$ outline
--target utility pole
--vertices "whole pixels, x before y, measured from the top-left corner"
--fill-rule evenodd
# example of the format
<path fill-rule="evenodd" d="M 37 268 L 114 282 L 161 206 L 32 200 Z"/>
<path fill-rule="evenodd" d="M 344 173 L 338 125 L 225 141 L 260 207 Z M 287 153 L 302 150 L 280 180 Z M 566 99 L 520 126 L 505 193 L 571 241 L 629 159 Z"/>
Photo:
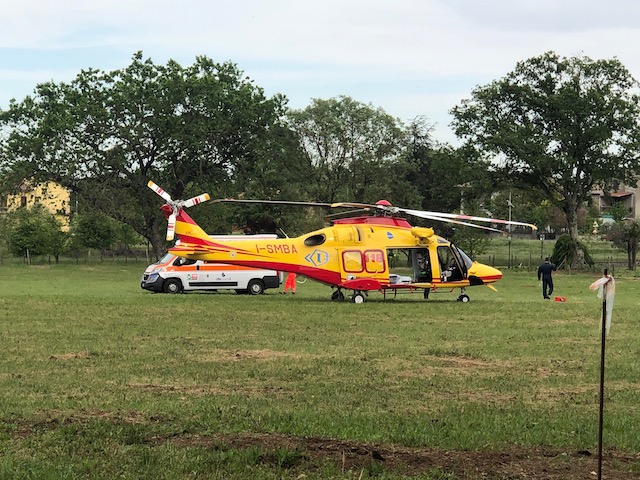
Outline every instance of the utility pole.
<path fill-rule="evenodd" d="M 508 267 L 510 270 L 511 266 L 511 239 L 512 241 L 511 232 L 511 223 L 507 224 L 508 234 Z M 508 207 L 508 219 L 510 223 L 511 222 L 512 206 L 512 202 L 511 191 L 509 192 Z"/>

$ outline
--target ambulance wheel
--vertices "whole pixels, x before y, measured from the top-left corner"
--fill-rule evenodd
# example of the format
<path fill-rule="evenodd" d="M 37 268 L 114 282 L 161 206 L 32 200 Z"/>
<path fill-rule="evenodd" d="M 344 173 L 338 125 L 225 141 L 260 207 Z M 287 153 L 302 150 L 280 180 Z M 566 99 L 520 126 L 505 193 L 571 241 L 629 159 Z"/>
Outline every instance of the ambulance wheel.
<path fill-rule="evenodd" d="M 249 282 L 248 287 L 248 292 L 252 295 L 259 295 L 263 293 L 265 289 L 264 285 L 262 281 L 257 279 L 254 279 Z"/>
<path fill-rule="evenodd" d="M 178 279 L 172 278 L 168 279 L 164 282 L 163 289 L 164 293 L 168 293 L 175 294 L 183 292 L 183 287 L 181 281 Z"/>
<path fill-rule="evenodd" d="M 364 303 L 365 299 L 364 295 L 362 293 L 358 292 L 356 292 L 351 298 L 351 302 L 354 303 L 359 304 Z"/>
<path fill-rule="evenodd" d="M 461 294 L 457 299 L 459 301 L 464 303 L 468 303 L 470 300 L 469 296 L 465 294 Z"/>

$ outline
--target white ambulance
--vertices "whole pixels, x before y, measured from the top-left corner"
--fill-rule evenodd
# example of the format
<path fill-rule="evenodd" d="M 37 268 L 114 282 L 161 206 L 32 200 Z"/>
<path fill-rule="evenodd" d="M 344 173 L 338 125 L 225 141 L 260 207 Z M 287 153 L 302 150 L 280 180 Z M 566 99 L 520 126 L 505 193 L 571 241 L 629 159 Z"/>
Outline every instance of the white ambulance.
<path fill-rule="evenodd" d="M 207 290 L 211 291 L 224 290 L 235 290 L 236 293 L 258 295 L 263 293 L 267 289 L 279 288 L 283 280 L 283 273 L 272 270 L 260 269 L 184 258 L 167 253 L 162 259 L 146 268 L 141 280 L 141 288 L 154 292 L 173 293 L 179 293 L 196 290 Z M 235 238 L 242 238 L 246 240 L 246 236 L 211 236 L 217 240 L 231 241 Z M 259 238 L 276 238 L 276 235 L 263 235 Z"/>

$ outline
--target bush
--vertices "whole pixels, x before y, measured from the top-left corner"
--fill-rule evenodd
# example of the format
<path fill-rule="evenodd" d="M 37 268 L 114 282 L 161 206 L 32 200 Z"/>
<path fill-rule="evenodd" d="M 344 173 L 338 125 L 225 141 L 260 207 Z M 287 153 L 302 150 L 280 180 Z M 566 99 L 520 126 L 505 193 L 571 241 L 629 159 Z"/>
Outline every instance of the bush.
<path fill-rule="evenodd" d="M 66 234 L 62 231 L 60 222 L 40 204 L 30 208 L 20 208 L 7 216 L 7 242 L 9 250 L 13 255 L 25 257 L 44 255 L 53 255 L 57 262 L 66 247 Z"/>
<path fill-rule="evenodd" d="M 566 268 L 573 264 L 574 259 L 573 256 L 574 250 L 572 247 L 572 241 L 569 234 L 562 234 L 556 241 L 551 258 L 551 262 L 558 266 L 560 268 Z M 594 262 L 588 251 L 587 246 L 578 240 L 578 248 L 583 251 L 585 265 L 593 266 Z"/>

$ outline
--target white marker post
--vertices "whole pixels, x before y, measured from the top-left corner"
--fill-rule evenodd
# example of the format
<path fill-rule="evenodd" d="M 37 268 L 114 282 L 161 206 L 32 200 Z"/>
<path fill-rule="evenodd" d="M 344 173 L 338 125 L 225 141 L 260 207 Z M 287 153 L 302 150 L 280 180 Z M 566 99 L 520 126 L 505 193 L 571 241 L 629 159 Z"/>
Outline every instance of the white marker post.
<path fill-rule="evenodd" d="M 602 278 L 592 283 L 589 288 L 592 290 L 598 290 L 598 297 L 602 298 L 602 314 L 601 337 L 601 353 L 600 376 L 599 412 L 598 449 L 598 462 L 597 479 L 602 480 L 602 454 L 603 432 L 604 394 L 605 350 L 606 340 L 606 336 L 609 330 L 613 305 L 613 296 L 615 292 L 615 282 L 613 277 L 608 276 L 608 271 L 605 267 L 604 273 Z M 609 299 L 609 305 L 606 304 Z"/>

